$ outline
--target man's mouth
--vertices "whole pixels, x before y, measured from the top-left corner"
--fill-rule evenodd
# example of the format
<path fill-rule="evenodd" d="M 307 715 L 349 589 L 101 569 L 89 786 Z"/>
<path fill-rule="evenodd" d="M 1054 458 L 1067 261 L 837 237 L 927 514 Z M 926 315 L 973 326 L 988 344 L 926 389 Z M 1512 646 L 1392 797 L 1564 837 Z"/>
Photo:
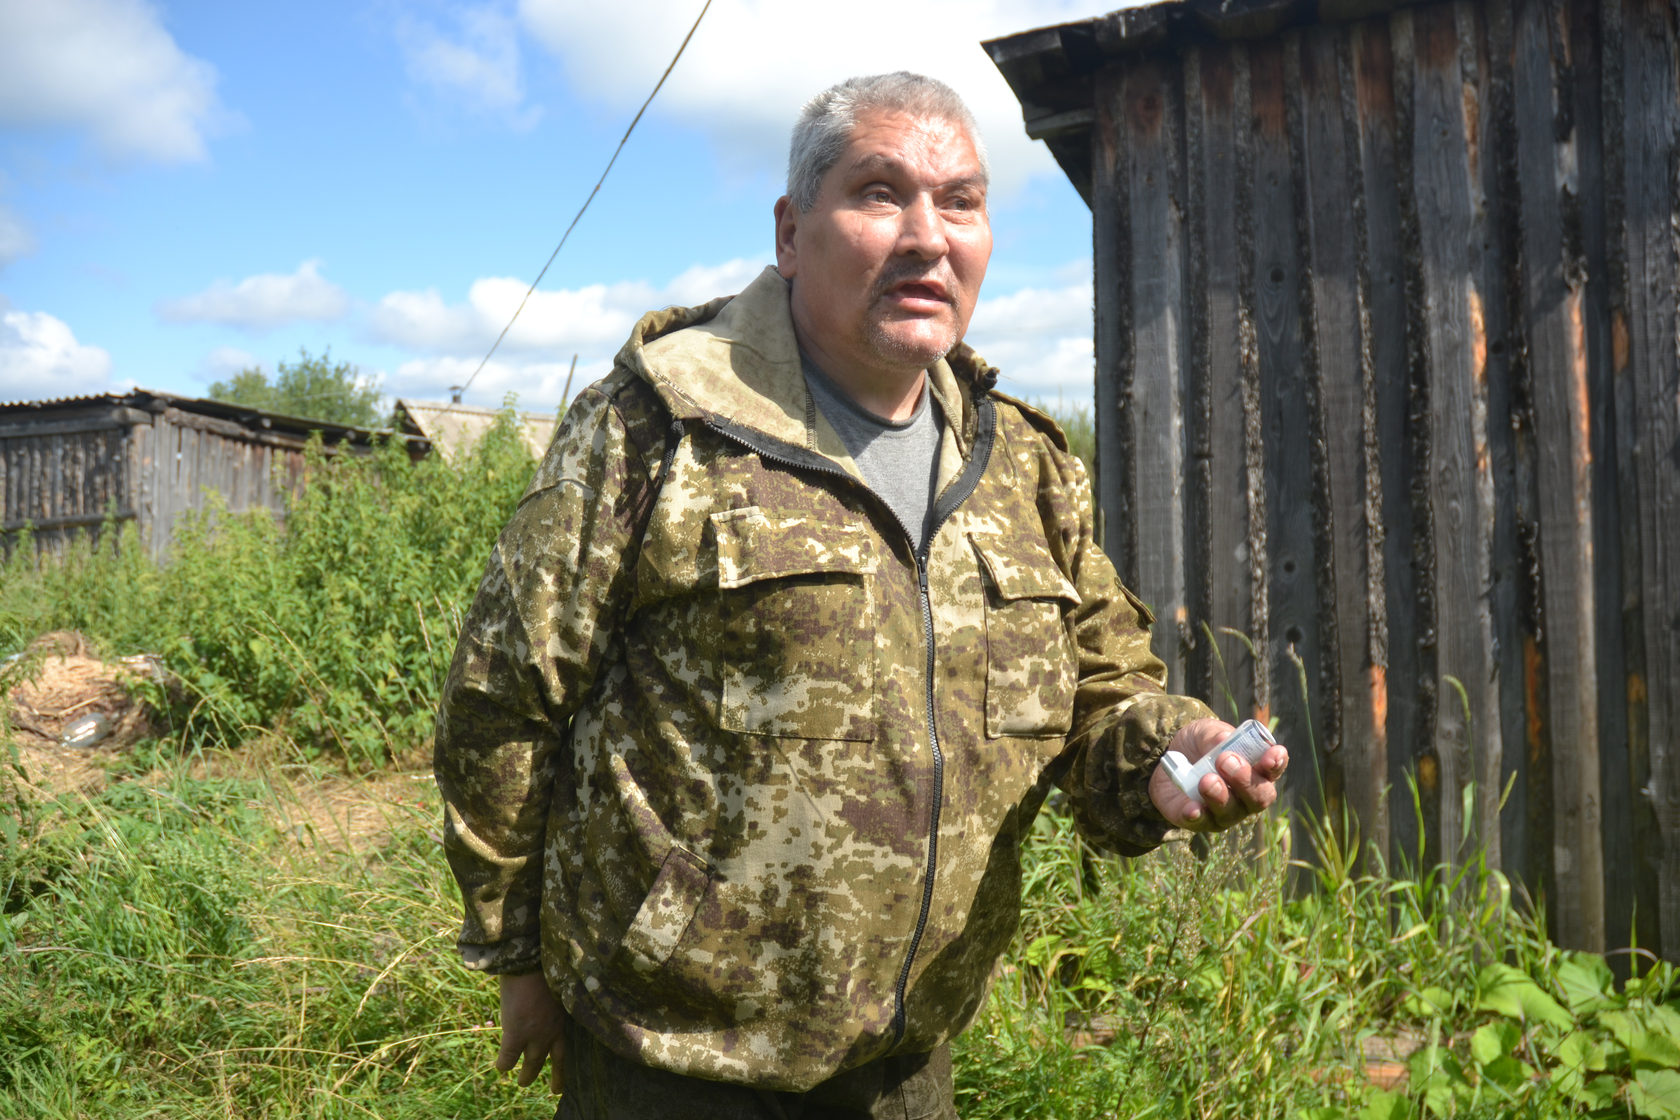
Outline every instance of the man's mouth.
<path fill-rule="evenodd" d="M 916 280 L 898 283 L 888 287 L 887 295 L 897 300 L 915 303 L 933 303 L 948 304 L 950 300 L 949 293 L 943 284 L 934 280 Z"/>

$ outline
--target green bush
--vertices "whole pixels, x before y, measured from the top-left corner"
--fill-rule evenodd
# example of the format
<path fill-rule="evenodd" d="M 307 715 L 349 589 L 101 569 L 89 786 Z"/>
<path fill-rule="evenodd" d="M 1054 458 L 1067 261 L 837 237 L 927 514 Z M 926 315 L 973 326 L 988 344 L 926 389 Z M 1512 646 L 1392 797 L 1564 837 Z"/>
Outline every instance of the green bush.
<path fill-rule="evenodd" d="M 218 504 L 180 524 L 165 564 L 154 567 L 131 529 L 71 548 L 62 557 L 37 560 L 27 540 L 13 549 L 0 574 L 0 655 L 47 629 L 79 629 L 107 653 L 157 653 L 185 687 L 173 703 L 193 742 L 233 745 L 256 733 L 290 735 L 312 752 L 327 748 L 364 767 L 422 740 L 428 733 L 460 618 L 478 582 L 491 545 L 528 482 L 533 468 L 510 408 L 456 467 L 434 456 L 413 464 L 399 443 L 386 443 L 370 456 L 326 455 L 317 443 L 307 453 L 304 479 L 281 526 L 266 510 L 230 515 Z"/>

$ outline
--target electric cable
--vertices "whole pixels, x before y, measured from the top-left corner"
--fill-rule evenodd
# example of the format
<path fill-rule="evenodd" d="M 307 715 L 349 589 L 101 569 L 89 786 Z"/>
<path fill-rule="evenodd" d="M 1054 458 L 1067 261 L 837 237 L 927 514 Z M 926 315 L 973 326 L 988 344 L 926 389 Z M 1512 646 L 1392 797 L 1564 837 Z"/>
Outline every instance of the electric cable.
<path fill-rule="evenodd" d="M 708 11 L 712 0 L 705 0 L 705 4 L 665 70 L 629 125 L 597 182 L 563 234 L 555 249 L 489 350 L 472 374 L 454 395 L 456 400 L 468 390 L 496 351 L 577 225 L 600 189 L 637 125 L 677 64 Z"/>

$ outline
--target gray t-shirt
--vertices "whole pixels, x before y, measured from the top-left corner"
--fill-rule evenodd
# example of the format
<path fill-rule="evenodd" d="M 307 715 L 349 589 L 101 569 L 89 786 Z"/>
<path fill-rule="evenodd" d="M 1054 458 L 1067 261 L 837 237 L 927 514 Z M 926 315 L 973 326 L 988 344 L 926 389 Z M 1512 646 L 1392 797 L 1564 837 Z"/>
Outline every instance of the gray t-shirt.
<path fill-rule="evenodd" d="M 942 412 L 926 387 L 911 418 L 901 422 L 886 421 L 856 403 L 802 353 L 803 372 L 814 401 L 836 432 L 870 487 L 880 495 L 915 539 L 918 552 L 929 536 L 943 425 Z"/>

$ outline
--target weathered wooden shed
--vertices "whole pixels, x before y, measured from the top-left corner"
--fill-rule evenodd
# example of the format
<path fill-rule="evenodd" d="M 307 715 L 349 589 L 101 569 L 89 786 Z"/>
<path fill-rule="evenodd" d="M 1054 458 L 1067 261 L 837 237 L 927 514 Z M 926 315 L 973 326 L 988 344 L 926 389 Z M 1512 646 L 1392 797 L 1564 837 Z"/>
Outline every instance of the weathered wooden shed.
<path fill-rule="evenodd" d="M 281 415 L 230 404 L 137 389 L 127 392 L 77 398 L 0 404 L 0 546 L 8 547 L 25 526 L 32 528 L 38 549 L 54 552 L 75 535 L 97 530 L 108 517 L 135 522 L 141 538 L 159 560 L 164 556 L 179 513 L 204 508 L 207 492 L 217 492 L 232 512 L 264 507 L 282 513 L 285 495 L 298 484 L 303 470 L 304 448 L 312 432 L 319 432 L 328 453 L 367 453 L 379 432 Z"/>
<path fill-rule="evenodd" d="M 1668 0 L 1179 0 L 995 40 L 985 46 L 1022 101 L 1028 133 L 1045 141 L 1093 210 L 1099 491 L 1107 551 L 1162 618 L 1157 643 L 1176 685 L 1242 711 L 1276 715 L 1299 764 L 1292 795 L 1351 810 L 1365 834 L 1391 852 L 1415 852 L 1419 837 L 1406 782 L 1417 781 L 1429 859 L 1455 856 L 1468 809 L 1471 842 L 1538 894 L 1561 943 L 1597 949 L 1638 945 L 1680 960 L 1680 497 L 1680 9 Z"/>

